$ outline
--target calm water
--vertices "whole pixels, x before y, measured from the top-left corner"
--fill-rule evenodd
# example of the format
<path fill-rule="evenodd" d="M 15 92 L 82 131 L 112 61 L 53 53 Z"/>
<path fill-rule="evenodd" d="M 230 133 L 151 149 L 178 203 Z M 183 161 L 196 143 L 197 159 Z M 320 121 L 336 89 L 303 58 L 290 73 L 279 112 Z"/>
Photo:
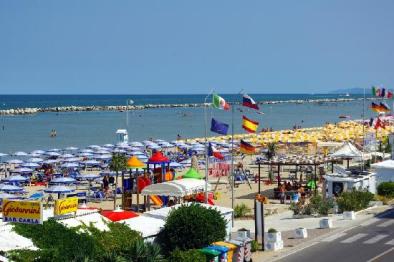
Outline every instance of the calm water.
<path fill-rule="evenodd" d="M 4 130 L 0 130 L 0 152 L 7 153 L 23 150 L 28 152 L 37 149 L 63 148 L 69 146 L 82 147 L 95 144 L 115 143 L 115 131 L 120 128 L 127 128 L 129 133 L 130 141 L 140 141 L 151 138 L 155 139 L 160 138 L 168 140 L 175 140 L 178 133 L 183 137 L 204 137 L 204 108 L 168 108 L 166 109 L 150 109 L 131 112 L 87 112 L 55 113 L 42 113 L 34 115 L 18 116 L 0 116 L 1 126 L 4 126 Z M 267 127 L 278 129 L 290 128 L 295 124 L 305 127 L 320 126 L 326 122 L 335 122 L 339 121 L 338 115 L 350 115 L 354 119 L 360 119 L 362 115 L 362 100 L 348 103 L 302 104 L 287 104 L 265 105 L 261 107 L 265 115 L 260 115 L 252 111 L 239 112 L 235 109 L 234 120 L 234 127 L 235 133 L 243 133 L 241 126 L 241 119 L 243 114 L 260 122 L 259 129 Z M 127 99 L 133 99 L 137 104 L 152 103 L 202 103 L 204 95 L 158 96 L 128 96 L 1 96 L 0 100 L 7 108 L 24 107 L 37 107 L 71 105 L 118 105 L 125 104 Z M 259 101 L 269 100 L 333 98 L 339 95 L 253 95 L 254 99 Z M 214 117 L 223 122 L 231 124 L 231 113 L 219 110 L 208 110 L 208 118 Z M 49 138 L 50 129 L 57 129 L 57 138 Z M 239 96 L 224 95 L 230 101 L 239 100 Z M 370 117 L 374 114 L 367 107 L 369 103 L 366 103 L 366 117 Z M 209 132 L 209 136 L 215 134 Z"/>

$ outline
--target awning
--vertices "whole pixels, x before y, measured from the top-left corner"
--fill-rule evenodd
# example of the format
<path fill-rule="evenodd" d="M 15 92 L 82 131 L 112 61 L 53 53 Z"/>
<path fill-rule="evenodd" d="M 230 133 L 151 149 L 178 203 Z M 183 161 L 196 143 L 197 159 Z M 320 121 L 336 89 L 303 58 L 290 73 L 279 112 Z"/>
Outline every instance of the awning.
<path fill-rule="evenodd" d="M 141 193 L 143 195 L 163 195 L 168 196 L 181 197 L 195 193 L 201 192 L 205 191 L 205 181 L 198 179 L 182 179 L 150 185 L 144 188 Z M 210 186 L 208 183 L 208 191 L 210 190 Z"/>

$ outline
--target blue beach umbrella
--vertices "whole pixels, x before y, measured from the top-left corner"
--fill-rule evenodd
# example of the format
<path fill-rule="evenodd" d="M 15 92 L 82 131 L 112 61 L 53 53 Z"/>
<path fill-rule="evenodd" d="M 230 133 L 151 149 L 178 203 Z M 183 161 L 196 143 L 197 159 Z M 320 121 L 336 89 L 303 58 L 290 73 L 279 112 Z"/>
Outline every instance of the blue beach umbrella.
<path fill-rule="evenodd" d="M 88 180 L 93 180 L 98 178 L 101 176 L 98 174 L 79 174 L 78 176 L 77 174 L 77 179 L 85 180 L 90 181 Z"/>
<path fill-rule="evenodd" d="M 75 168 L 79 167 L 79 164 L 77 163 L 64 163 L 64 164 L 60 166 L 63 168 Z"/>
<path fill-rule="evenodd" d="M 23 188 L 22 187 L 6 184 L 0 184 L 0 191 L 9 192 L 22 192 L 23 190 Z"/>
<path fill-rule="evenodd" d="M 52 183 L 61 184 L 71 184 L 76 182 L 76 180 L 70 177 L 59 177 L 54 179 L 53 178 L 50 182 Z"/>
<path fill-rule="evenodd" d="M 31 168 L 36 168 L 40 166 L 39 164 L 32 162 L 27 162 L 29 163 L 25 163 L 21 165 L 22 167 Z"/>
<path fill-rule="evenodd" d="M 16 159 L 10 159 L 12 160 L 8 160 L 7 163 L 10 164 L 21 164 L 24 162 L 22 160 Z"/>
<path fill-rule="evenodd" d="M 28 180 L 29 179 L 21 175 L 11 175 L 13 176 L 9 176 L 9 177 L 4 179 L 4 181 L 11 182 L 24 182 Z"/>
<path fill-rule="evenodd" d="M 46 193 L 56 193 L 58 194 L 58 198 L 60 198 L 60 194 L 70 193 L 75 191 L 75 189 L 62 185 L 55 185 L 50 187 L 49 187 L 46 189 L 44 189 L 45 194 Z"/>
<path fill-rule="evenodd" d="M 20 168 L 18 168 L 12 171 L 12 173 L 32 173 L 33 171 L 32 169 L 24 167 Z"/>

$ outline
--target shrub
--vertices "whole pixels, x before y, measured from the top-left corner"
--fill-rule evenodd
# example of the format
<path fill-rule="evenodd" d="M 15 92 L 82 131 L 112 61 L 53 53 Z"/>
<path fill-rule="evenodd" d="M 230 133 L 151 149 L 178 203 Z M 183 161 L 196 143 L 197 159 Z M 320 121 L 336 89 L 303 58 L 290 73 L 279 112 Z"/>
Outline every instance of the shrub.
<path fill-rule="evenodd" d="M 316 214 L 323 215 L 328 215 L 334 206 L 334 202 L 333 199 L 329 199 L 323 200 L 322 196 L 318 195 L 317 195 L 310 198 L 310 203 L 308 204 L 303 204 L 301 201 L 297 203 L 292 203 L 289 208 L 289 209 L 293 211 L 294 215 L 312 215 Z"/>
<path fill-rule="evenodd" d="M 234 216 L 235 218 L 244 217 L 249 213 L 251 212 L 251 208 L 250 208 L 245 204 L 243 203 L 239 205 L 237 204 L 234 208 Z"/>
<path fill-rule="evenodd" d="M 256 252 L 259 248 L 259 244 L 256 240 L 252 240 L 251 245 L 251 252 Z"/>
<path fill-rule="evenodd" d="M 191 262 L 206 261 L 206 258 L 204 254 L 198 250 L 194 249 L 189 249 L 191 250 L 184 251 L 177 249 L 175 251 L 171 252 L 171 254 L 168 260 L 170 262 Z"/>
<path fill-rule="evenodd" d="M 373 200 L 375 196 L 371 193 L 367 191 L 361 191 L 353 189 L 352 191 L 344 192 L 337 198 L 337 202 L 339 210 L 343 212 L 344 211 L 358 211 L 366 208 L 369 206 L 369 202 Z"/>
<path fill-rule="evenodd" d="M 377 191 L 379 195 L 391 198 L 394 198 L 394 182 L 390 181 L 391 182 L 383 182 L 378 185 L 377 190 Z"/>
<path fill-rule="evenodd" d="M 206 208 L 198 204 L 191 204 L 190 206 L 184 205 L 170 212 L 163 229 L 159 234 L 158 241 L 166 253 L 169 253 L 177 248 L 181 250 L 198 249 L 207 246 L 214 242 L 224 240 L 226 233 L 226 222 L 223 216 L 219 212 L 212 208 Z"/>

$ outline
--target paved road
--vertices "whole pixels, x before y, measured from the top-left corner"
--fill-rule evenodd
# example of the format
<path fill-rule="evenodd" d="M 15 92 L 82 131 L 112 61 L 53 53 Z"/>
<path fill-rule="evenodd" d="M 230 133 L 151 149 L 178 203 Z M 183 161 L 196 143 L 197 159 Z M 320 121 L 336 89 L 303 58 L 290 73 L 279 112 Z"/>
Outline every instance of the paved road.
<path fill-rule="evenodd" d="M 365 261 L 394 262 L 394 209 L 390 209 L 388 212 L 362 223 L 355 228 L 329 236 L 323 239 L 316 244 L 281 259 L 280 261 L 291 262 L 305 262 L 309 261 L 328 262 L 360 262 Z"/>

